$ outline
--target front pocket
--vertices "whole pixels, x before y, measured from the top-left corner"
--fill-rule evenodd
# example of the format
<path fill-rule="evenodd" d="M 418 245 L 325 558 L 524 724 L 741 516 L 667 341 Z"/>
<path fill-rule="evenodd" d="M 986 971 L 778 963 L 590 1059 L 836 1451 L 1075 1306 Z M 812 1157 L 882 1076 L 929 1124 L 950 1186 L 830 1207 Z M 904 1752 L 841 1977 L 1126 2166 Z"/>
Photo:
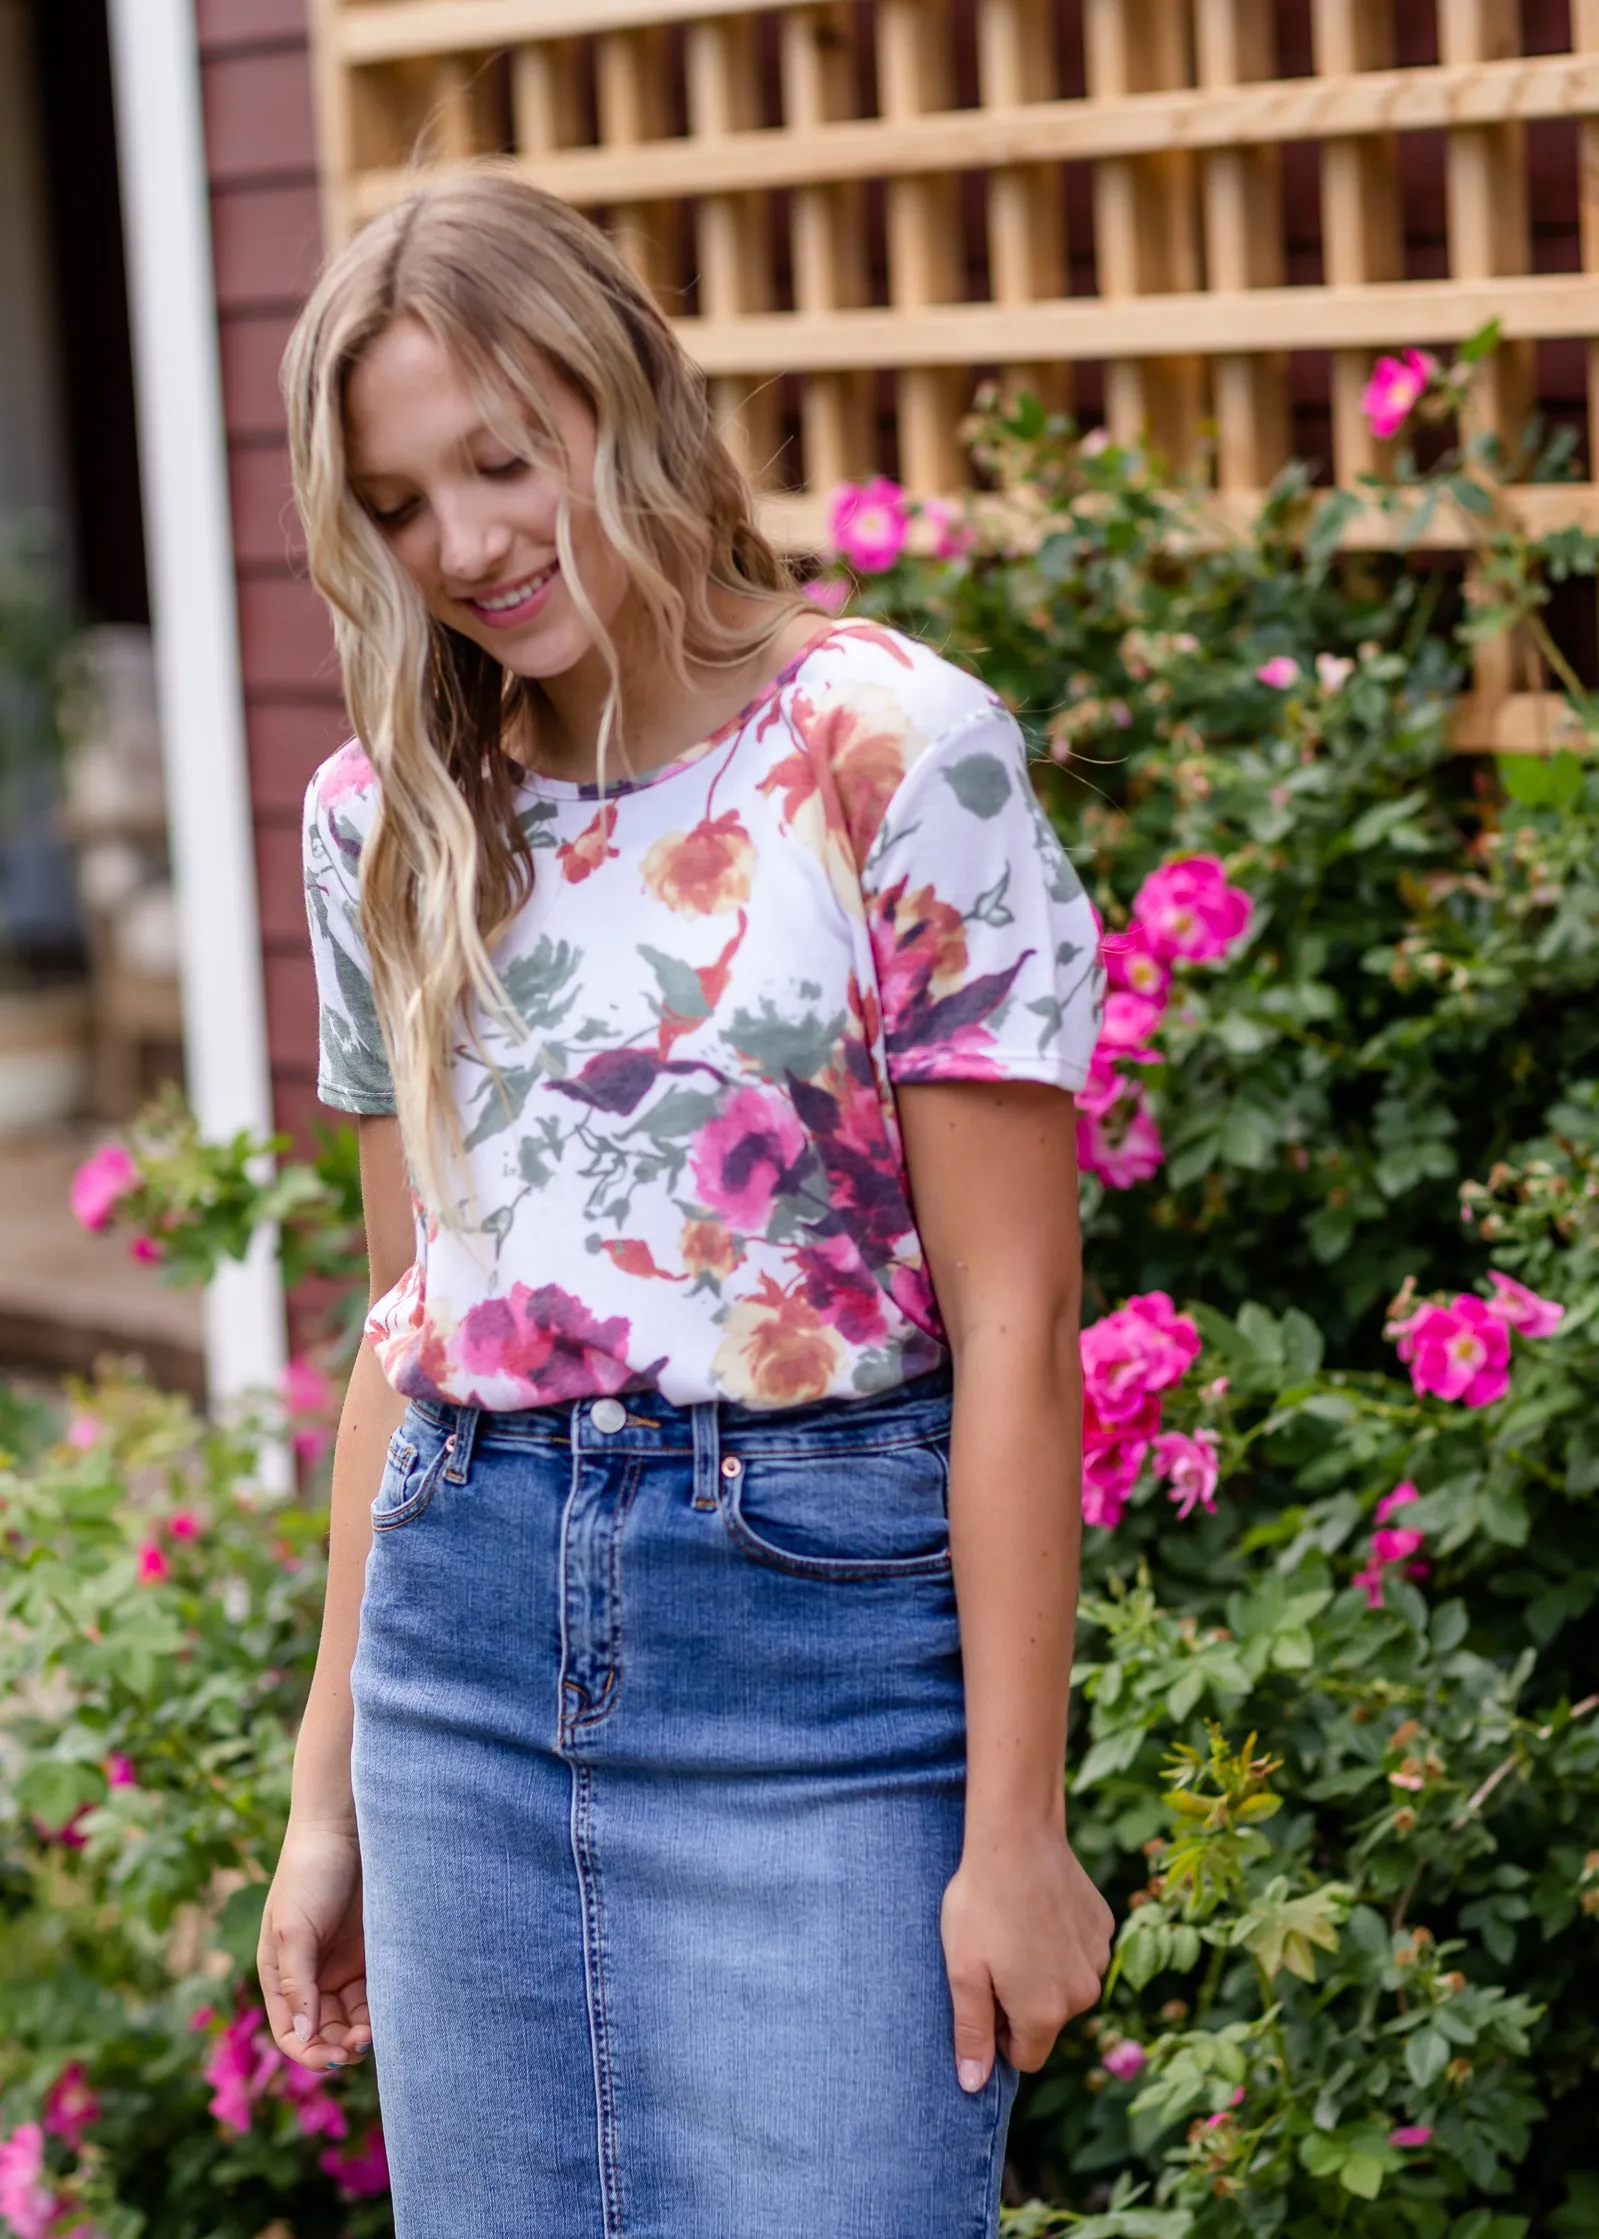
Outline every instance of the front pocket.
<path fill-rule="evenodd" d="M 741 1467 L 718 1478 L 724 1520 L 736 1543 L 755 1559 L 806 1577 L 840 1580 L 945 1575 L 949 1570 L 947 1447 L 940 1440 L 921 1440 L 864 1449 L 817 1449 L 735 1456 Z"/>
<path fill-rule="evenodd" d="M 394 1529 L 420 1516 L 429 1504 L 452 1445 L 442 1440 L 436 1453 L 427 1459 L 402 1425 L 391 1437 L 382 1478 L 371 1511 L 374 1532 Z"/>

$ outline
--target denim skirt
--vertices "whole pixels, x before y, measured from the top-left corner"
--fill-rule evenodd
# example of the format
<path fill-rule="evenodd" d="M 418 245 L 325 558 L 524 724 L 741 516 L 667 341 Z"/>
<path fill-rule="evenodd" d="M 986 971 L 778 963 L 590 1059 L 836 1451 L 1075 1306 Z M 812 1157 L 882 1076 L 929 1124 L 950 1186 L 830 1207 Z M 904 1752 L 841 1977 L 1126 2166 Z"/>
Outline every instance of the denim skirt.
<path fill-rule="evenodd" d="M 1004 2139 L 1017 2077 L 1003 2060 L 978 2094 L 958 2087 L 938 1915 L 961 1848 L 965 1750 L 961 1665 L 947 1532 L 950 1389 L 946 1370 L 880 1397 L 766 1411 L 638 1394 L 500 1414 L 414 1403 L 392 1443 L 377 1500 L 354 1674 L 354 1766 L 373 2039 L 399 2239 L 980 2239 L 996 2231 Z"/>

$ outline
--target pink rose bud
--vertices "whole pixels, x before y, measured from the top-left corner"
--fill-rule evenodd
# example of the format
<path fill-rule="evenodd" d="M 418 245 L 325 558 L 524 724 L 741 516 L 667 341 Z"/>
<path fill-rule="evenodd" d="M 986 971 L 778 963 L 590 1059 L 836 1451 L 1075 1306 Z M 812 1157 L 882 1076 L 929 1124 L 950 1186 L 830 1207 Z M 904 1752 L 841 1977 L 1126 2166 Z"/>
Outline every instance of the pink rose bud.
<path fill-rule="evenodd" d="M 119 1143 L 110 1143 L 98 1150 L 76 1170 L 70 1188 L 70 1204 L 75 1217 L 87 1229 L 97 1231 L 109 1226 L 116 1203 L 140 1184 L 138 1170 L 129 1152 Z"/>

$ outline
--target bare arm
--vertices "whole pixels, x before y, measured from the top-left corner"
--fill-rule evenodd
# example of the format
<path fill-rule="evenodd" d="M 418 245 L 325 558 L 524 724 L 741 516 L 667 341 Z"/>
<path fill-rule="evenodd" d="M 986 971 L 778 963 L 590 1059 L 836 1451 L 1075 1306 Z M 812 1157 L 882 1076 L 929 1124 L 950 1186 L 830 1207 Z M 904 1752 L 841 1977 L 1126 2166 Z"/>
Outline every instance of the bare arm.
<path fill-rule="evenodd" d="M 347 1388 L 334 1452 L 328 1577 L 318 1657 L 295 1753 L 289 1828 L 265 1911 L 258 1959 L 270 2026 L 281 2047 L 306 2065 L 321 2068 L 361 2054 L 369 2043 L 359 1919 L 359 1861 L 350 1779 L 352 1724 L 350 1677 L 357 1644 L 365 1565 L 371 1539 L 370 1506 L 380 1480 L 390 1439 L 406 1405 L 390 1388 L 364 1339 Z M 398 1122 L 388 1117 L 360 1121 L 362 1189 L 372 1301 L 383 1295 L 411 1264 L 414 1236 Z"/>
<path fill-rule="evenodd" d="M 996 2042 L 1020 2068 L 1041 2066 L 1066 2018 L 1094 2003 L 1108 1958 L 1111 1917 L 1066 1842 L 1063 1765 L 1081 1533 L 1080 1251 L 1073 1100 L 1060 1090 L 1036 1084 L 956 1082 L 904 1085 L 897 1094 L 917 1220 L 956 1366 L 949 1518 L 966 1687 L 968 1762 L 964 1851 L 944 1904 L 944 1940 L 955 2010 L 957 2064 L 968 2089 L 986 2080 Z"/>

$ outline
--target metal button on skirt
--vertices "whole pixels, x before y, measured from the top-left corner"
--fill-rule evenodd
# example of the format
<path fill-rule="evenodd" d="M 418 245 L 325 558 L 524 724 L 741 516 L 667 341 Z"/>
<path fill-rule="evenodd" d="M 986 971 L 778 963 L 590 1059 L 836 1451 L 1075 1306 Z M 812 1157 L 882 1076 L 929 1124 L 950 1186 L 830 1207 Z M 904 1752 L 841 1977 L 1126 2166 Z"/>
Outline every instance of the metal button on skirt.
<path fill-rule="evenodd" d="M 891 1395 L 770 1412 L 633 1395 L 502 1415 L 414 1404 L 393 1442 L 377 1499 L 356 1666 L 354 1763 L 371 2010 L 398 2239 L 979 2239 L 993 2232 L 1014 2074 L 1003 2062 L 976 2096 L 957 2086 L 939 1904 L 960 1852 L 964 1762 L 961 1670 L 947 1538 L 949 1383 L 943 1371 Z"/>

